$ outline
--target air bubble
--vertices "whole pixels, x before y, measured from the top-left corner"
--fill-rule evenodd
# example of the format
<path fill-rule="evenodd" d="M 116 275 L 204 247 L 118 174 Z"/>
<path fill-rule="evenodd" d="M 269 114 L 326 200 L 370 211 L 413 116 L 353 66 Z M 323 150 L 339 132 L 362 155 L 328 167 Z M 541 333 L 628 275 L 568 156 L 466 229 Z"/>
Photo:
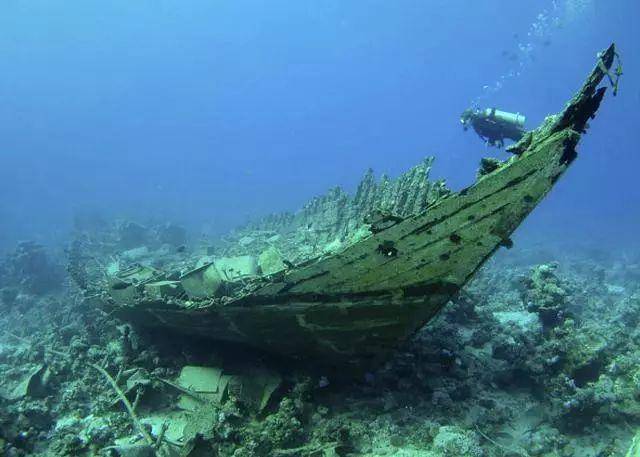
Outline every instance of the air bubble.
<path fill-rule="evenodd" d="M 471 106 L 477 108 L 501 90 L 508 80 L 519 77 L 524 69 L 534 61 L 535 53 L 540 47 L 549 45 L 551 36 L 565 23 L 569 23 L 583 18 L 593 8 L 594 0 L 566 0 L 562 1 L 552 0 L 548 9 L 544 9 L 536 15 L 535 19 L 530 25 L 526 35 L 526 41 L 517 43 L 515 54 L 518 62 L 516 69 L 512 68 L 496 78 L 495 82 L 482 86 L 482 93 L 472 101 Z"/>

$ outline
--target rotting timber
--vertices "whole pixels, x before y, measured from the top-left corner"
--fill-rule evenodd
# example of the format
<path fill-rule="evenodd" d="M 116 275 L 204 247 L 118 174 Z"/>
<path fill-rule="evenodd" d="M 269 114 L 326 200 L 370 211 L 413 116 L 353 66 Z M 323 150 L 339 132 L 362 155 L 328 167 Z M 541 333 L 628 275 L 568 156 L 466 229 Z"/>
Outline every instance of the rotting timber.
<path fill-rule="evenodd" d="M 613 64 L 616 50 L 613 45 L 599 55 L 597 64 L 580 90 L 559 114 L 547 117 L 541 126 L 530 132 L 508 149 L 515 155 L 491 171 L 482 173 L 475 184 L 457 193 L 449 193 L 441 183 L 430 183 L 424 179 L 430 165 L 429 161 L 393 182 L 385 178 L 377 184 L 368 173 L 351 202 L 337 190 L 324 197 L 345 203 L 331 216 L 344 242 L 321 254 L 292 260 L 276 259 L 270 270 L 258 269 L 249 274 L 242 274 L 243 267 L 226 268 L 223 259 L 208 262 L 188 271 L 161 271 L 147 267 L 137 267 L 116 273 L 110 281 L 88 285 L 87 290 L 98 293 L 101 303 L 122 318 L 143 326 L 230 342 L 242 343 L 276 354 L 301 358 L 313 358 L 316 363 L 338 366 L 365 366 L 382 359 L 430 320 L 500 246 L 509 246 L 511 234 L 544 197 L 576 157 L 576 147 L 590 119 L 594 117 L 607 88 L 599 86 Z M 269 217 L 261 223 L 283 234 L 295 224 L 295 215 Z M 320 220 L 327 217 L 325 201 L 321 198 L 313 201 L 301 211 Z M 240 257 L 240 263 L 250 264 L 256 260 Z"/>

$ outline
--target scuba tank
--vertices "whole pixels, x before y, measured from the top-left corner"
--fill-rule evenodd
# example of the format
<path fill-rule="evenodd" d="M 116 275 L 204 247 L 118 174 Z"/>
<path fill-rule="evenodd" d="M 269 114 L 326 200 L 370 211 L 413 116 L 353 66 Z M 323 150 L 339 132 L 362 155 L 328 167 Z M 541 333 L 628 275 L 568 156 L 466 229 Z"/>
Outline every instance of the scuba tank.
<path fill-rule="evenodd" d="M 496 108 L 486 108 L 483 113 L 486 117 L 490 119 L 494 119 L 501 123 L 510 124 L 520 129 L 523 129 L 526 120 L 525 116 L 518 113 L 512 113 L 495 109 Z"/>

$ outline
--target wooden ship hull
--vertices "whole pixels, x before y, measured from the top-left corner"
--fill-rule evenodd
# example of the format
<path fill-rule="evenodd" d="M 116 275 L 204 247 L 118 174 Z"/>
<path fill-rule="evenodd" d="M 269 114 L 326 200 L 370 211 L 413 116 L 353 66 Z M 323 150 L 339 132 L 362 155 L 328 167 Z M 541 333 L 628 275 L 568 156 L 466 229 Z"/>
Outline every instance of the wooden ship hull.
<path fill-rule="evenodd" d="M 598 56 L 598 63 L 581 89 L 559 114 L 548 117 L 542 125 L 510 148 L 513 157 L 479 179 L 470 187 L 442 198 L 421 213 L 403 217 L 383 217 L 371 224 L 369 235 L 339 251 L 261 278 L 248 284 L 245 292 L 222 300 L 201 301 L 197 305 L 180 299 L 140 298 L 127 302 L 103 293 L 102 300 L 117 316 L 143 326 L 223 341 L 242 343 L 271 353 L 305 359 L 334 366 L 369 364 L 382 359 L 401 343 L 422 327 L 464 286 L 483 263 L 500 247 L 509 245 L 511 234 L 552 188 L 576 157 L 576 147 L 587 126 L 587 121 L 594 116 L 605 93 L 605 88 L 597 88 L 613 63 L 615 52 L 613 45 Z"/>

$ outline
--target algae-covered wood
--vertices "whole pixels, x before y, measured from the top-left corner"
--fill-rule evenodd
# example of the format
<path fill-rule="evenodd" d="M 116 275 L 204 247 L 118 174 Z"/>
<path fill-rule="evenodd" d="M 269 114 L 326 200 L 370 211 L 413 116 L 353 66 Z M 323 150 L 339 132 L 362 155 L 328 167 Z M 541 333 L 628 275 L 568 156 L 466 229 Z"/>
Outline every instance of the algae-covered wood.
<path fill-rule="evenodd" d="M 274 353 L 303 357 L 316 357 L 327 363 L 361 363 L 381 358 L 430 320 L 500 246 L 510 245 L 510 235 L 550 190 L 576 156 L 575 148 L 586 127 L 587 120 L 595 115 L 606 89 L 597 87 L 613 63 L 615 50 L 613 45 L 598 57 L 598 63 L 581 89 L 560 114 L 548 117 L 543 124 L 512 147 L 513 157 L 470 187 L 441 199 L 418 214 L 387 219 L 384 224 L 371 223 L 369 235 L 338 252 L 267 277 L 249 292 L 223 303 L 213 301 L 205 306 L 189 307 L 178 301 L 172 304 L 140 300 L 134 303 L 113 305 L 117 314 L 146 326 L 156 326 L 215 339 L 245 343 Z"/>

